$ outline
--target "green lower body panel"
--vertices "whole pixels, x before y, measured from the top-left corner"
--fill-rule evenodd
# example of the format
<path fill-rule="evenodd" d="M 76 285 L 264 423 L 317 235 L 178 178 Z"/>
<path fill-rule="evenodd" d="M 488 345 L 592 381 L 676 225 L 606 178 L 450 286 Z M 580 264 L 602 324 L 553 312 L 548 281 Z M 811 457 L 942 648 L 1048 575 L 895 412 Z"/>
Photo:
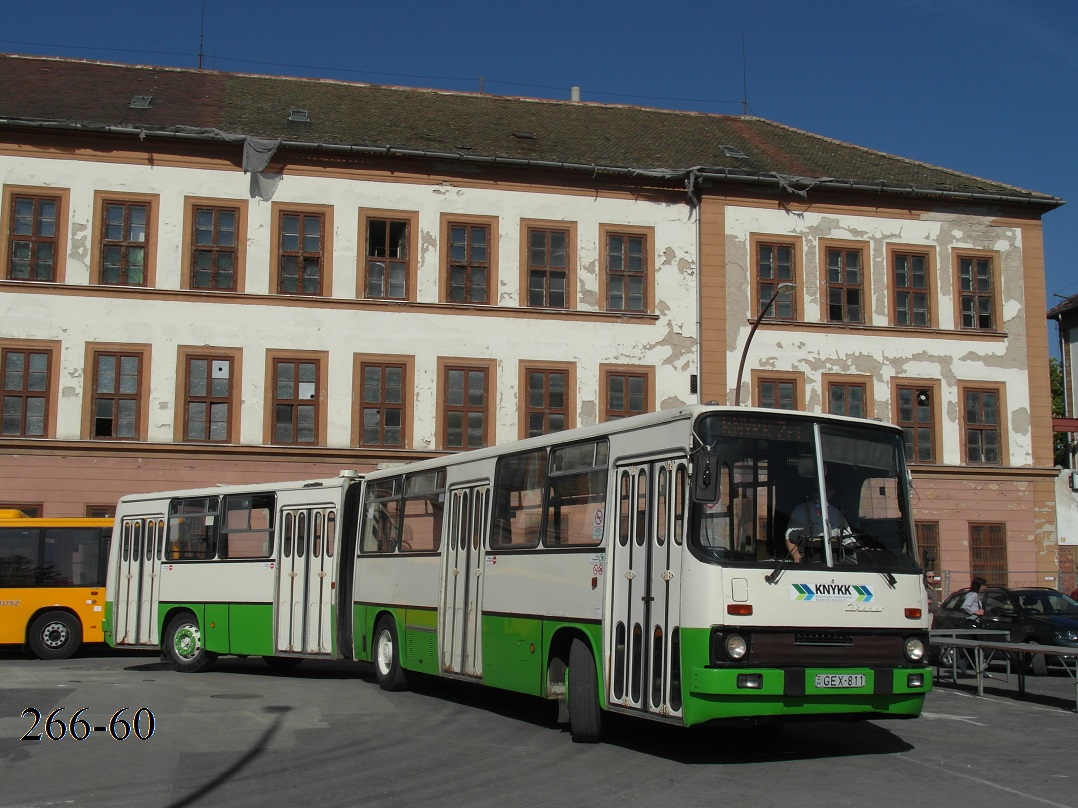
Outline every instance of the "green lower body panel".
<path fill-rule="evenodd" d="M 259 656 L 270 656 L 275 653 L 273 604 L 238 604 L 216 603 L 207 604 L 191 603 L 161 603 L 159 609 L 162 642 L 166 641 L 164 631 L 169 614 L 181 609 L 192 612 L 198 620 L 204 646 L 207 650 L 220 654 Z"/>
<path fill-rule="evenodd" d="M 484 615 L 482 621 L 482 667 L 484 684 L 503 689 L 534 695 L 542 695 L 544 690 L 545 659 L 544 646 L 544 622 L 538 619 L 497 615 Z"/>

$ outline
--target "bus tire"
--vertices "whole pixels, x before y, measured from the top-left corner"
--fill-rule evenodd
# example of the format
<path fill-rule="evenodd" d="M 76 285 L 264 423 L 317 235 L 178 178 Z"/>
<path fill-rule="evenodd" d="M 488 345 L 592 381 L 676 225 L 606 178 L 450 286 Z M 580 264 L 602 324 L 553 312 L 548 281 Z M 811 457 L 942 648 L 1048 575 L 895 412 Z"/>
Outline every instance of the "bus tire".
<path fill-rule="evenodd" d="M 167 625 L 164 640 L 164 652 L 175 671 L 192 673 L 205 671 L 215 663 L 218 654 L 207 650 L 204 646 L 197 618 L 189 612 L 182 612 L 172 617 Z"/>
<path fill-rule="evenodd" d="M 579 638 L 575 638 L 572 643 L 569 656 L 568 707 L 571 737 L 574 743 L 598 743 L 601 739 L 602 718 L 599 700 L 597 671 L 593 655 L 587 643 Z"/>
<path fill-rule="evenodd" d="M 68 612 L 60 611 L 50 611 L 39 615 L 31 625 L 28 637 L 29 646 L 34 654 L 41 659 L 67 659 L 77 651 L 82 641 L 82 629 L 80 621 Z"/>
<path fill-rule="evenodd" d="M 304 661 L 303 657 L 266 656 L 265 656 L 262 657 L 269 667 L 276 669 L 289 669 L 297 666 Z"/>
<path fill-rule="evenodd" d="M 398 637 L 393 618 L 385 615 L 378 623 L 374 634 L 373 657 L 376 679 L 381 689 L 388 691 L 400 691 L 408 688 L 408 677 L 400 662 Z"/>

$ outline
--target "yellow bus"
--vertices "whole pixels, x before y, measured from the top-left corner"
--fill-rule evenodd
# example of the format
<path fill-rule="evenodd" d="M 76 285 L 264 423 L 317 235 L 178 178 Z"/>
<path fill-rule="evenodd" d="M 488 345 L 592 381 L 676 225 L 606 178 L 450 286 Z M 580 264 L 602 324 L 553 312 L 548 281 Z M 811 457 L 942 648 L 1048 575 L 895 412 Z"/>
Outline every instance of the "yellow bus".
<path fill-rule="evenodd" d="M 0 509 L 0 644 L 27 645 L 41 659 L 65 659 L 74 654 L 83 643 L 104 642 L 102 627 L 105 599 L 105 576 L 113 521 L 106 518 L 31 518 L 16 510 Z"/>

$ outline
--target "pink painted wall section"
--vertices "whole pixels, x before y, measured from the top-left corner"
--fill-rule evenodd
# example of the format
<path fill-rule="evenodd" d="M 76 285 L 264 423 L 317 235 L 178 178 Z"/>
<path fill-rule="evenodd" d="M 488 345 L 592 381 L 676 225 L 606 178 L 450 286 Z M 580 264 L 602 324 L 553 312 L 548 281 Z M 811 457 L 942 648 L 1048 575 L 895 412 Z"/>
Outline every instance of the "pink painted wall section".
<path fill-rule="evenodd" d="M 274 459 L 228 460 L 133 456 L 101 457 L 75 455 L 0 455 L 0 503 L 42 503 L 45 517 L 84 516 L 86 505 L 113 505 L 124 494 L 194 488 L 217 485 L 301 480 L 334 477 L 344 468 L 368 471 L 372 468 L 333 462 L 324 463 Z"/>

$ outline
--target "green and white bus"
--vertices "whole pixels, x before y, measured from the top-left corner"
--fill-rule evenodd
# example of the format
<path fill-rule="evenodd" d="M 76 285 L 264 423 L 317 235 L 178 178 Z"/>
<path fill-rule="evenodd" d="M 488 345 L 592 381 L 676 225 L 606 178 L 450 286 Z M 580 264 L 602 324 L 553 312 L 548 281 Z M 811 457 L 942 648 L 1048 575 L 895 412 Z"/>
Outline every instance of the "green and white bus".
<path fill-rule="evenodd" d="M 350 641 L 341 644 L 341 637 L 350 637 L 351 591 L 355 558 L 355 525 L 345 528 L 345 514 L 358 512 L 348 499 L 358 500 L 361 491 L 356 473 L 344 472 L 337 478 L 290 483 L 232 486 L 124 496 L 118 505 L 106 584 L 105 639 L 112 646 L 161 649 L 177 670 L 196 672 L 210 667 L 219 654 L 262 656 L 273 666 L 288 666 L 309 658 L 351 657 Z"/>
<path fill-rule="evenodd" d="M 565 707 L 574 741 L 598 741 L 604 712 L 624 713 L 687 726 L 731 717 L 770 722 L 813 716 L 913 717 L 919 714 L 932 680 L 926 661 L 928 611 L 914 541 L 901 429 L 876 422 L 796 412 L 712 406 L 688 406 L 368 473 L 364 478 L 259 488 L 266 505 L 264 555 L 253 561 L 230 558 L 223 540 L 197 558 L 165 558 L 189 511 L 211 512 L 199 498 L 217 497 L 215 520 L 226 520 L 230 496 L 254 496 L 254 487 L 161 495 L 152 511 L 166 528 L 158 602 L 148 613 L 177 669 L 200 669 L 219 652 L 294 659 L 320 655 L 373 662 L 377 681 L 386 690 L 404 689 L 414 674 L 445 676 L 556 700 Z M 284 527 L 288 509 L 315 509 L 335 507 L 337 592 L 330 600 L 331 638 L 316 651 L 287 639 L 297 622 L 295 601 L 284 595 L 296 546 Z M 816 527 L 791 521 L 797 507 L 824 500 Z M 112 641 L 122 645 L 120 596 L 110 581 Z M 121 499 L 116 521 L 121 527 L 150 497 Z M 124 541 L 114 541 L 110 575 L 124 579 Z M 260 563 L 269 567 L 255 592 L 256 571 L 239 575 L 229 568 Z M 307 597 L 304 626 L 314 622 L 315 602 Z"/>

